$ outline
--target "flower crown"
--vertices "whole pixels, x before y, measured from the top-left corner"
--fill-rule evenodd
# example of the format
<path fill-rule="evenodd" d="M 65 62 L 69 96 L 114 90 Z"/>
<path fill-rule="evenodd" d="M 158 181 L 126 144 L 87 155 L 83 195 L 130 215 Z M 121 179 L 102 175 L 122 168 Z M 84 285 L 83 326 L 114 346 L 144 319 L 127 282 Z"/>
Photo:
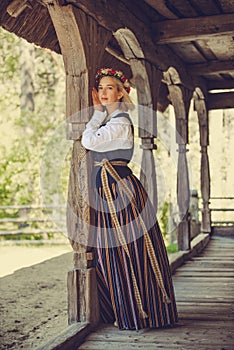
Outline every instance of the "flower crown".
<path fill-rule="evenodd" d="M 115 70 L 111 68 L 100 68 L 97 72 L 95 77 L 97 84 L 103 76 L 109 76 L 117 78 L 120 82 L 121 81 L 124 87 L 128 94 L 130 91 L 130 85 L 127 79 L 124 75 L 122 71 Z"/>

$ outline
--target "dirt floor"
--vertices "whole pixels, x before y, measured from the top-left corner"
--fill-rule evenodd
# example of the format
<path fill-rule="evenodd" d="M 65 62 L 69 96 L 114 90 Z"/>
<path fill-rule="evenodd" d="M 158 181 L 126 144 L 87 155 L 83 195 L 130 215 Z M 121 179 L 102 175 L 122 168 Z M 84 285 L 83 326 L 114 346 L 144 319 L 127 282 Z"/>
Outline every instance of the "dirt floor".
<path fill-rule="evenodd" d="M 68 270 L 73 267 L 73 254 L 69 245 L 62 247 L 0 247 L 0 284 L 0 325 L 1 329 L 0 340 L 0 349 L 35 349 L 56 336 L 67 327 L 67 287 L 66 282 Z"/>

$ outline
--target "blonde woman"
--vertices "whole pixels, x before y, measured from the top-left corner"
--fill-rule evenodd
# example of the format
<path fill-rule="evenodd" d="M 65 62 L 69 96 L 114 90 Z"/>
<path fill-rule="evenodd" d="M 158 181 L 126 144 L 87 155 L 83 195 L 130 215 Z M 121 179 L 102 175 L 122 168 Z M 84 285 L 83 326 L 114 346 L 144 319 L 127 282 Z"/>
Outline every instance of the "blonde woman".
<path fill-rule="evenodd" d="M 95 228 L 92 232 L 92 242 L 96 255 L 96 268 L 100 309 L 101 318 L 103 322 L 112 323 L 122 329 L 159 328 L 173 326 L 178 320 L 174 294 L 168 259 L 164 243 L 154 210 L 146 192 L 139 180 L 135 177 L 128 165 L 132 157 L 134 144 L 133 126 L 127 110 L 134 108 L 129 95 L 130 87 L 128 81 L 121 71 L 117 71 L 110 68 L 100 68 L 96 76 L 96 86 L 92 91 L 92 96 L 94 107 L 94 113 L 83 134 L 82 139 L 83 146 L 92 153 L 94 163 L 92 176 L 95 201 L 92 212 L 95 223 Z"/>

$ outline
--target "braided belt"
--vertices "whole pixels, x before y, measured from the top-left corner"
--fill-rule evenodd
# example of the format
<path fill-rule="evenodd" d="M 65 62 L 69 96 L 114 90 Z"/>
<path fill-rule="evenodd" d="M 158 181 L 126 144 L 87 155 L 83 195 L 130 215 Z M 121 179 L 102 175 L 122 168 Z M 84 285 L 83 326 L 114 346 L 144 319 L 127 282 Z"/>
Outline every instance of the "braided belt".
<path fill-rule="evenodd" d="M 127 163 L 123 161 L 109 161 L 107 159 L 103 159 L 101 162 L 94 162 L 94 166 L 102 166 L 101 177 L 103 188 L 107 201 L 111 217 L 115 226 L 115 228 L 118 233 L 119 239 L 123 248 L 128 256 L 130 265 L 132 280 L 133 280 L 134 292 L 139 313 L 140 317 L 144 318 L 148 317 L 143 308 L 140 294 L 135 275 L 134 270 L 129 251 L 122 229 L 117 217 L 115 208 L 108 182 L 108 172 L 118 184 L 121 191 L 124 191 L 130 201 L 134 206 L 135 213 L 136 213 L 140 221 L 140 223 L 144 232 L 144 241 L 146 248 L 156 280 L 161 291 L 163 296 L 163 300 L 166 304 L 171 302 L 168 296 L 164 286 L 163 280 L 156 256 L 155 254 L 153 245 L 144 222 L 137 208 L 137 204 L 135 199 L 134 199 L 131 191 L 126 184 L 119 175 L 113 166 L 127 166 Z"/>

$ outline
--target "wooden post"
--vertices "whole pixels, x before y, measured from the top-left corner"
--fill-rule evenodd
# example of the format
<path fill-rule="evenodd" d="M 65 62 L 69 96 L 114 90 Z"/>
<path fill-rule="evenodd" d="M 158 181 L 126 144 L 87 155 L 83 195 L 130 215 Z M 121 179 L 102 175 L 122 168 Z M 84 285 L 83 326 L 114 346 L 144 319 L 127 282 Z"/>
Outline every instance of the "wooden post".
<path fill-rule="evenodd" d="M 67 119 L 72 125 L 72 130 L 68 134 L 68 138 L 74 140 L 71 162 L 71 166 L 69 182 L 67 213 L 67 225 L 68 235 L 74 251 L 74 269 L 68 273 L 68 322 L 86 321 L 95 324 L 99 321 L 98 303 L 95 271 L 93 267 L 93 258 L 91 250 L 87 248 L 87 244 L 89 236 L 90 210 L 88 205 L 89 201 L 88 187 L 89 164 L 86 150 L 81 146 L 81 136 L 87 122 L 89 121 L 90 115 L 88 108 L 90 104 L 91 86 L 93 86 L 93 82 L 90 77 L 94 77 L 94 73 L 99 64 L 105 49 L 107 43 L 110 39 L 111 33 L 99 26 L 95 20 L 71 5 L 60 6 L 58 0 L 54 0 L 50 1 L 44 0 L 47 6 L 56 31 L 63 57 L 66 74 L 66 107 Z"/>
<path fill-rule="evenodd" d="M 202 224 L 201 228 L 202 232 L 207 233 L 211 233 L 211 215 L 209 207 L 210 193 L 210 178 L 209 163 L 209 159 L 208 155 L 207 148 L 209 144 L 209 134 L 208 119 L 208 115 L 205 101 L 204 96 L 195 91 L 194 96 L 194 107 L 197 112 L 198 116 L 200 136 L 201 156 L 201 191 L 203 203 L 202 216 Z"/>
<path fill-rule="evenodd" d="M 137 90 L 138 104 L 138 114 L 139 136 L 142 140 L 141 148 L 143 149 L 142 157 L 140 179 L 148 194 L 150 199 L 154 206 L 156 213 L 158 204 L 157 185 L 155 163 L 153 154 L 153 150 L 157 148 L 154 143 L 154 139 L 156 136 L 156 115 L 158 95 L 162 77 L 162 72 L 152 65 L 144 60 L 144 54 L 141 47 L 133 33 L 127 29 L 119 29 L 114 35 L 118 42 L 126 58 L 130 64 L 133 76 L 132 80 Z"/>
<path fill-rule="evenodd" d="M 178 160 L 177 187 L 177 199 L 179 210 L 180 222 L 178 226 L 178 250 L 189 250 L 191 246 L 190 243 L 190 222 L 189 207 L 190 195 L 189 180 L 188 167 L 186 153 L 187 152 L 186 145 L 188 142 L 188 117 L 190 102 L 192 95 L 191 91 L 187 89 L 179 83 L 178 76 L 174 76 L 167 72 L 164 77 L 168 85 L 170 95 L 170 99 L 174 108 L 176 121 L 176 141 L 178 145 L 178 153 L 179 151 Z"/>

